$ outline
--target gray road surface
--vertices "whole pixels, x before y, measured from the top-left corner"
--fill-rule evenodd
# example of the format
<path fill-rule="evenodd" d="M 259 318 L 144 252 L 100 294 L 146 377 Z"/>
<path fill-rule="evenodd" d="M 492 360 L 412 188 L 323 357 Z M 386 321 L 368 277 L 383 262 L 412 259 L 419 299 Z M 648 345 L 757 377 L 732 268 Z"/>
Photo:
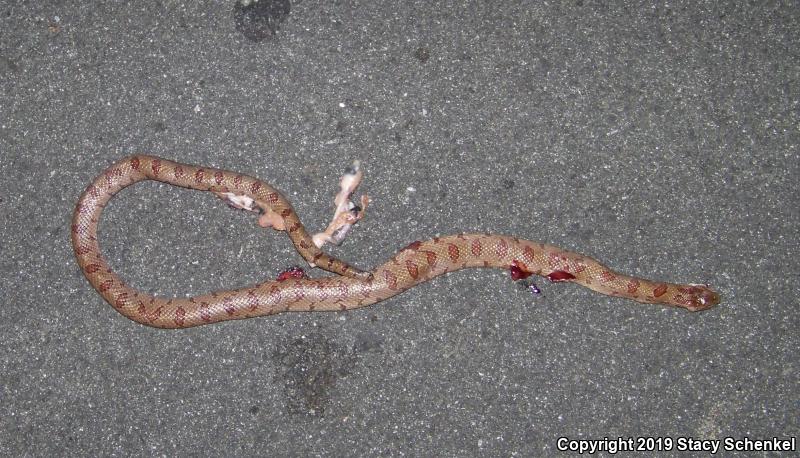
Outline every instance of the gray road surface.
<path fill-rule="evenodd" d="M 800 142 L 800 12 L 796 2 L 640 2 L 338 1 L 293 1 L 290 13 L 261 5 L 242 7 L 230 2 L 2 2 L 0 6 L 0 370 L 0 454 L 4 456 L 541 456 L 557 452 L 559 436 L 577 440 L 659 437 L 699 439 L 797 437 L 800 430 L 798 371 L 798 146 Z M 135 152 L 240 171 L 270 181 L 288 196 L 309 228 L 320 228 L 328 218 L 338 175 L 351 159 L 362 159 L 367 172 L 363 189 L 375 199 L 367 218 L 334 253 L 364 268 L 376 265 L 413 240 L 463 231 L 492 231 L 548 242 L 595 256 L 626 272 L 668 280 L 712 283 L 725 301 L 712 311 L 694 314 L 604 297 L 574 285 L 539 283 L 544 295 L 535 298 L 500 271 L 472 270 L 445 276 L 371 308 L 348 313 L 284 315 L 171 332 L 143 327 L 120 316 L 92 290 L 76 266 L 69 241 L 69 220 L 75 201 L 90 179 L 119 157 Z M 300 260 L 284 236 L 259 230 L 249 215 L 229 209 L 214 197 L 148 182 L 118 195 L 104 214 L 102 244 L 115 269 L 138 288 L 164 295 L 195 293 L 257 282 Z"/>

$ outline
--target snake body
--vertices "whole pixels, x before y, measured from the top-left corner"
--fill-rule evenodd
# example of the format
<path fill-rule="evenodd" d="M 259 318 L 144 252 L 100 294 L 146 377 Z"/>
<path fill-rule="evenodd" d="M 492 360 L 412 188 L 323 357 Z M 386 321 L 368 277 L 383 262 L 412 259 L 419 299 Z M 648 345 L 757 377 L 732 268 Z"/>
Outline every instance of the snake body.
<path fill-rule="evenodd" d="M 178 163 L 147 155 L 134 155 L 120 160 L 100 174 L 81 195 L 74 213 L 71 229 L 72 244 L 80 268 L 92 286 L 119 312 L 130 319 L 149 326 L 164 328 L 182 328 L 229 320 L 276 314 L 289 311 L 339 311 L 364 307 L 389 298 L 439 275 L 469 267 L 491 267 L 509 269 L 518 277 L 533 274 L 545 276 L 554 281 L 571 281 L 601 293 L 647 303 L 655 303 L 680 307 L 693 311 L 704 310 L 718 303 L 719 295 L 706 286 L 690 284 L 683 285 L 646 280 L 617 273 L 592 258 L 545 244 L 495 234 L 460 234 L 413 242 L 371 272 L 362 272 L 337 259 L 328 256 L 315 246 L 290 204 L 278 191 L 258 179 L 229 171 Z M 281 281 L 269 281 L 239 289 L 219 291 L 187 298 L 166 298 L 156 297 L 128 286 L 111 268 L 101 253 L 97 233 L 101 210 L 118 191 L 141 180 L 154 180 L 182 187 L 205 191 L 228 192 L 247 196 L 265 205 L 284 218 L 287 233 L 298 251 L 310 263 L 337 274 L 326 278 L 292 278 Z"/>

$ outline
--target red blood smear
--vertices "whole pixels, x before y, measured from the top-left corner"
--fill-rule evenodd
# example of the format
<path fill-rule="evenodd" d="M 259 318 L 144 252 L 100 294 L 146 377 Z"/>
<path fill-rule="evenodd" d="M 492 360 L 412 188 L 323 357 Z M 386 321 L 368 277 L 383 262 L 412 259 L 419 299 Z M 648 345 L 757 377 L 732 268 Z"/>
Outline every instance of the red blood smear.
<path fill-rule="evenodd" d="M 276 278 L 279 282 L 291 279 L 301 279 L 307 277 L 303 269 L 299 267 L 291 267 L 280 273 Z"/>
<path fill-rule="evenodd" d="M 547 278 L 552 282 L 568 281 L 577 278 L 570 273 L 563 271 L 554 271 L 547 275 Z"/>
<path fill-rule="evenodd" d="M 532 274 L 532 272 L 528 271 L 527 267 L 524 263 L 514 260 L 511 264 L 510 268 L 511 276 L 512 280 L 516 281 L 522 279 L 529 278 Z"/>

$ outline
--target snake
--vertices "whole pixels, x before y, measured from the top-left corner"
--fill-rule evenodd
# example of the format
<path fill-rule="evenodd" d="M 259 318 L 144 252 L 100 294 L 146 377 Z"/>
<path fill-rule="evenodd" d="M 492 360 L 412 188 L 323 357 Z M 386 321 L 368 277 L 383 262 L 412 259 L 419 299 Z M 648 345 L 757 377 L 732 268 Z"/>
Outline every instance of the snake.
<path fill-rule="evenodd" d="M 71 224 L 71 240 L 78 265 L 90 284 L 114 309 L 131 320 L 151 327 L 175 329 L 288 312 L 339 311 L 355 309 L 378 303 L 440 275 L 466 268 L 497 268 L 509 270 L 514 281 L 537 274 L 554 282 L 572 282 L 603 294 L 642 302 L 682 308 L 691 311 L 707 310 L 720 302 L 720 295 L 705 284 L 679 284 L 643 279 L 619 273 L 590 257 L 546 244 L 498 234 L 467 233 L 437 237 L 408 244 L 387 261 L 370 271 L 365 272 L 325 253 L 315 245 L 290 203 L 278 190 L 256 178 L 226 170 L 180 163 L 149 155 L 137 154 L 120 159 L 97 176 L 81 195 L 75 208 Z M 284 218 L 285 230 L 297 251 L 312 265 L 331 272 L 331 276 L 316 278 L 291 275 L 245 287 L 186 297 L 157 297 L 129 286 L 112 269 L 102 254 L 98 238 L 98 228 L 102 211 L 112 197 L 122 189 L 143 180 L 152 180 L 190 189 L 247 196 Z"/>

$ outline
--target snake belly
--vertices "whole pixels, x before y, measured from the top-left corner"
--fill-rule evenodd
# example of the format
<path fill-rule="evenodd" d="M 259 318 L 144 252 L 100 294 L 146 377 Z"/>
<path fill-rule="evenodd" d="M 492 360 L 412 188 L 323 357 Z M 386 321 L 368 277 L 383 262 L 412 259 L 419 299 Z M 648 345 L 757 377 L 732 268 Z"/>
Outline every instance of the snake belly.
<path fill-rule="evenodd" d="M 469 267 L 488 267 L 523 270 L 526 276 L 532 274 L 545 276 L 555 281 L 570 281 L 604 294 L 642 302 L 681 307 L 691 311 L 705 310 L 719 303 L 720 296 L 705 285 L 665 283 L 628 276 L 615 272 L 592 258 L 549 245 L 497 234 L 460 234 L 414 242 L 399 251 L 390 259 L 370 272 L 363 272 L 324 253 L 316 247 L 288 201 L 276 189 L 253 177 L 228 171 L 179 163 L 148 155 L 133 155 L 120 160 L 96 177 L 80 197 L 73 215 L 71 230 L 72 243 L 79 266 L 89 282 L 107 302 L 127 318 L 146 325 L 161 328 L 181 328 L 294 311 L 339 311 L 360 308 L 382 301 L 439 275 Z M 267 206 L 285 220 L 286 231 L 299 253 L 310 263 L 336 274 L 328 277 L 312 279 L 305 278 L 263 282 L 252 286 L 184 298 L 165 298 L 153 296 L 127 285 L 110 267 L 100 250 L 97 234 L 101 212 L 110 199 L 123 188 L 142 180 L 152 180 L 203 191 L 228 192 L 247 196 Z"/>

